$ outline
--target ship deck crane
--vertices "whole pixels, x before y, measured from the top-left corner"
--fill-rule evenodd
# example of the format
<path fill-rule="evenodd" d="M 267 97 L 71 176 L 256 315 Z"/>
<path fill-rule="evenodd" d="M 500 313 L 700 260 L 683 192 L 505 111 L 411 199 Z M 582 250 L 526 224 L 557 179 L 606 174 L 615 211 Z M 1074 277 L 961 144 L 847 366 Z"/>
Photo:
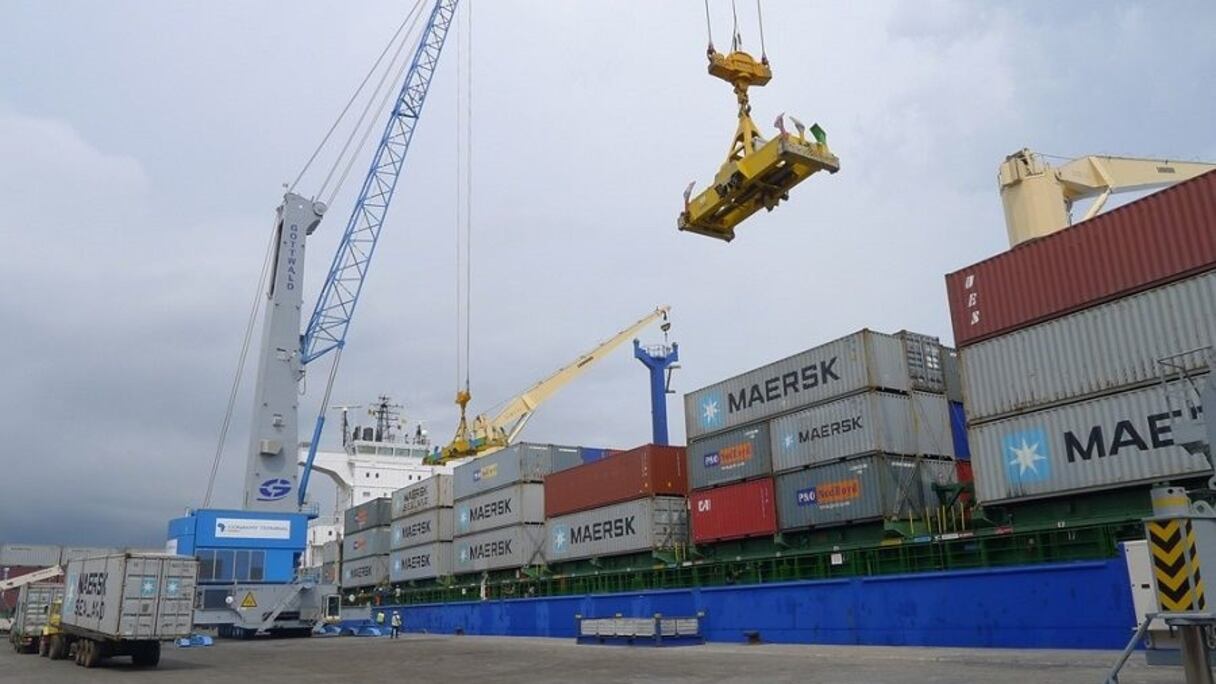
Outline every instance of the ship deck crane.
<path fill-rule="evenodd" d="M 1074 203 L 1085 198 L 1096 198 L 1081 220 L 1087 220 L 1097 215 L 1113 193 L 1160 188 L 1181 182 L 1215 169 L 1216 164 L 1155 159 L 1108 156 L 1086 156 L 1069 161 L 1058 167 L 1050 165 L 1042 155 L 1025 148 L 1008 156 L 999 166 L 998 179 L 1010 246 L 1057 232 L 1071 225 L 1071 211 Z"/>
<path fill-rule="evenodd" d="M 828 148 L 825 131 L 816 123 L 809 128 L 811 139 L 807 138 L 808 129 L 799 121 L 791 117 L 798 134 L 785 131 L 784 114 L 778 116 L 775 123 L 780 133 L 771 140 L 765 140 L 752 119 L 748 90 L 752 86 L 763 86 L 771 80 L 772 72 L 763 47 L 763 22 L 760 26 L 762 53 L 760 61 L 742 49 L 737 24 L 732 39 L 732 51 L 724 55 L 714 49 L 711 32 L 707 53 L 709 74 L 731 84 L 738 103 L 738 124 L 725 161 L 716 174 L 711 185 L 694 197 L 692 193 L 695 182 L 689 184 L 684 193 L 684 208 L 677 220 L 678 230 L 696 233 L 729 242 L 735 238 L 735 227 L 762 208 L 771 211 L 783 200 L 788 200 L 790 190 L 815 173 L 825 170 L 834 175 L 840 168 L 839 160 Z M 706 4 L 707 29 L 709 14 Z"/>
<path fill-rule="evenodd" d="M 540 405 L 614 349 L 656 320 L 667 318 L 670 307 L 660 306 L 644 317 L 521 393 L 509 400 L 493 415 L 480 414 L 468 422 L 465 409 L 472 396 L 466 388 L 458 392 L 456 402 L 460 407 L 460 418 L 454 440 L 429 458 L 430 463 L 442 463 L 461 458 L 485 456 L 506 447 L 516 439 Z"/>

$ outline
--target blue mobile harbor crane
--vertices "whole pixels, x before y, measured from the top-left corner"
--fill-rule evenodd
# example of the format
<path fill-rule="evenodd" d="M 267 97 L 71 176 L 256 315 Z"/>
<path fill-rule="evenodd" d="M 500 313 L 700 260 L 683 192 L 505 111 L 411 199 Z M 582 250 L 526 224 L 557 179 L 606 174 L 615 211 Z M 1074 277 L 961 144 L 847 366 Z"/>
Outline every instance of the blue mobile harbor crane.
<path fill-rule="evenodd" d="M 265 305 L 243 505 L 239 510 L 202 508 L 169 522 L 169 550 L 201 559 L 196 624 L 218 628 L 221 636 L 243 637 L 269 633 L 304 635 L 337 606 L 338 589 L 298 572 L 306 546 L 308 521 L 318 515 L 306 498 L 309 476 L 324 424 L 324 412 L 351 322 L 392 197 L 459 0 L 436 0 L 430 11 L 386 125 L 304 334 L 300 334 L 305 245 L 327 211 L 324 203 L 288 191 L 278 209 Z M 302 472 L 297 471 L 299 395 L 305 367 L 332 352 L 333 362 Z"/>
<path fill-rule="evenodd" d="M 679 358 L 677 343 L 667 344 L 667 334 L 671 326 L 665 316 L 661 328 L 664 334 L 664 343 L 660 345 L 650 345 L 644 346 L 635 338 L 634 343 L 634 356 L 646 366 L 649 372 L 652 413 L 652 443 L 658 445 L 669 445 L 667 414 L 667 394 L 672 393 L 669 387 L 672 370 L 679 368 L 677 362 Z"/>

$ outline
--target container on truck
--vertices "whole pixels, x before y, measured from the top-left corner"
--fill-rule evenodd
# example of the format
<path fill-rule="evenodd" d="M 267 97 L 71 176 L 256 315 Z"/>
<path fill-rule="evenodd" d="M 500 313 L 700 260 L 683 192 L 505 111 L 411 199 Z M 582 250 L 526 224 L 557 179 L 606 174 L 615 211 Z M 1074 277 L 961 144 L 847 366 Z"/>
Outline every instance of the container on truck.
<path fill-rule="evenodd" d="M 53 603 L 63 597 L 64 586 L 62 582 L 35 582 L 21 587 L 9 634 L 9 638 L 15 650 L 20 653 L 39 653 L 44 655 L 49 644 L 42 640 L 43 629 L 47 623 Z"/>

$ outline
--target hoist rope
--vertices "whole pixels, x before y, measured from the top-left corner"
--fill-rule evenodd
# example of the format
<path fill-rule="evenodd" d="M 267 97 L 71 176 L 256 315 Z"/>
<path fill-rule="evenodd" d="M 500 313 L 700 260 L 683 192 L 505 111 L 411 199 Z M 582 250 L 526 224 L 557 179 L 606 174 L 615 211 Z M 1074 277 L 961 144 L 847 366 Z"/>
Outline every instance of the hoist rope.
<path fill-rule="evenodd" d="M 466 259 L 465 312 L 466 319 L 465 332 L 465 386 L 469 387 L 471 371 L 471 317 L 472 228 L 473 162 L 473 127 L 472 123 L 473 113 L 472 105 L 473 91 L 472 69 L 473 61 L 473 19 L 472 4 L 471 0 L 466 3 L 467 11 L 467 29 L 466 54 L 467 64 L 465 72 L 466 83 L 465 116 L 466 131 L 465 154 L 465 183 Z"/>
<path fill-rule="evenodd" d="M 766 53 L 763 18 L 761 4 L 761 0 L 756 0 L 760 40 L 762 51 L 762 61 L 767 61 Z"/>
<path fill-rule="evenodd" d="M 457 25 L 456 150 L 456 242 L 455 246 L 456 264 L 456 382 L 458 391 L 462 386 L 467 391 L 470 385 L 471 365 L 471 273 L 472 197 L 473 193 L 472 170 L 473 159 L 472 130 L 472 2 L 467 2 L 465 22 Z"/>
<path fill-rule="evenodd" d="M 704 0 L 705 15 L 706 23 L 708 44 L 711 51 L 713 48 L 712 31 L 709 4 L 709 0 Z"/>
<path fill-rule="evenodd" d="M 733 21 L 732 36 L 732 52 L 740 50 L 741 45 L 741 37 L 739 33 L 737 13 L 736 0 L 732 0 L 731 4 Z"/>

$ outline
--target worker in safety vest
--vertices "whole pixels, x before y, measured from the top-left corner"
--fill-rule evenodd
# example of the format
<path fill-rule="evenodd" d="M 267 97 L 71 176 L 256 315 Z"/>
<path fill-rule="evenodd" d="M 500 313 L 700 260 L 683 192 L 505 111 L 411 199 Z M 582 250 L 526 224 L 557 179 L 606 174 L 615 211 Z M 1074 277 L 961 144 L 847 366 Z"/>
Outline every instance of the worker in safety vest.
<path fill-rule="evenodd" d="M 398 638 L 402 622 L 401 616 L 399 612 L 395 611 L 392 615 L 390 623 L 391 625 L 391 638 Z"/>
<path fill-rule="evenodd" d="M 383 611 L 378 611 L 375 616 L 375 621 L 379 627 L 383 627 L 385 620 L 385 615 Z"/>

